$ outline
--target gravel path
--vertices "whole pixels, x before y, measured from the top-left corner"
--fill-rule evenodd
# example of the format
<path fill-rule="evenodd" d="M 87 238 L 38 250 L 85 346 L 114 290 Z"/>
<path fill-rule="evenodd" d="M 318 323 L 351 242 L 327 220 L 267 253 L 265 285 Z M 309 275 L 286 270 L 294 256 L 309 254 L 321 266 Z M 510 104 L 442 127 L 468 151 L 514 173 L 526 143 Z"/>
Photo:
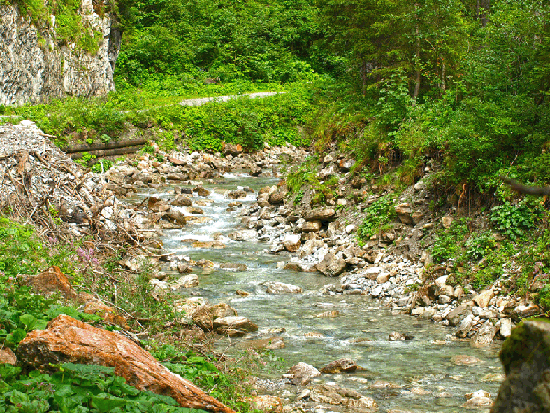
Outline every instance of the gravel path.
<path fill-rule="evenodd" d="M 214 102 L 224 102 L 244 96 L 247 96 L 252 99 L 257 98 L 261 98 L 274 95 L 281 94 L 287 92 L 255 92 L 253 93 L 247 93 L 240 95 L 230 95 L 214 97 L 199 98 L 193 99 L 187 99 L 180 102 L 180 105 L 185 106 L 200 106 L 207 103 Z"/>

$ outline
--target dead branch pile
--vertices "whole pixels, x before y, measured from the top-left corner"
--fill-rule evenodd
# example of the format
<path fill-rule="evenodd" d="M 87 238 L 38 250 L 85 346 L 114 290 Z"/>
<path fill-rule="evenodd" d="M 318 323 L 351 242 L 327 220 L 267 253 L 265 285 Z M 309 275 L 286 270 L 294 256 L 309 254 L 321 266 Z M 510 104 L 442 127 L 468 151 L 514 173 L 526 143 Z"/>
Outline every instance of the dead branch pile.
<path fill-rule="evenodd" d="M 43 133 L 33 122 L 24 121 L 17 125 L 8 124 L 0 126 L 0 211 L 42 229 L 49 235 L 64 239 L 91 235 L 103 240 L 129 241 L 136 240 L 131 220 L 135 212 L 123 204 L 104 188 L 107 184 L 102 177 L 92 174 L 85 174 L 79 165 L 75 163 L 49 140 L 50 136 Z"/>

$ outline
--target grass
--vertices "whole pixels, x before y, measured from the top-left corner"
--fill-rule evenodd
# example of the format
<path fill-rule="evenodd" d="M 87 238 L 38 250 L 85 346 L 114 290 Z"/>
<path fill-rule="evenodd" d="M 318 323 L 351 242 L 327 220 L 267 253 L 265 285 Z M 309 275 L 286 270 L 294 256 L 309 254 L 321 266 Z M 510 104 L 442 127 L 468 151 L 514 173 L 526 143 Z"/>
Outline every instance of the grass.
<path fill-rule="evenodd" d="M 142 89 L 120 87 L 118 92 L 114 92 L 104 97 L 86 98 L 70 97 L 41 105 L 28 105 L 21 107 L 5 107 L 1 110 L 11 118 L 1 118 L 0 121 L 14 123 L 23 119 L 31 119 L 46 133 L 56 136 L 55 142 L 61 147 L 73 143 L 97 143 L 127 137 L 129 133 L 159 141 L 163 149 L 170 150 L 176 146 L 176 141 L 192 150 L 202 150 L 219 151 L 224 142 L 241 144 L 245 149 L 261 149 L 265 141 L 273 145 L 282 145 L 288 142 L 297 145 L 308 144 L 298 129 L 310 114 L 311 103 L 309 86 L 304 84 L 286 85 L 287 93 L 258 99 L 250 99 L 245 96 L 225 102 L 208 103 L 202 106 L 181 106 L 180 102 L 185 99 L 226 95 L 237 95 L 261 90 L 282 91 L 283 87 L 278 84 L 256 84 L 249 82 L 236 82 L 230 84 L 208 85 L 190 84 L 169 91 L 161 85 L 156 90 L 151 84 Z"/>

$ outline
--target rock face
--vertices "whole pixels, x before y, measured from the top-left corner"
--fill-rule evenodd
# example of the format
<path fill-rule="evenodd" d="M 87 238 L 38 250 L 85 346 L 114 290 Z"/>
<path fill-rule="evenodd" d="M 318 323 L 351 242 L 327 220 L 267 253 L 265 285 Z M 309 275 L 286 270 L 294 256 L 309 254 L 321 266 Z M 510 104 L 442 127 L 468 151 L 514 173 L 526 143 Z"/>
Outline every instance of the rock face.
<path fill-rule="evenodd" d="M 90 30 L 100 32 L 102 37 L 98 52 L 93 56 L 79 50 L 73 45 L 57 45 L 55 27 L 38 30 L 28 17 L 21 16 L 17 7 L 5 5 L 0 6 L 0 105 L 21 105 L 27 103 L 40 103 L 55 98 L 71 95 L 102 95 L 114 90 L 113 73 L 121 42 L 121 33 L 113 27 L 111 16 L 107 13 L 102 17 L 95 13 L 91 0 L 83 0 L 81 10 L 82 23 Z"/>
<path fill-rule="evenodd" d="M 498 395 L 491 413 L 518 412 L 533 413 L 550 411 L 550 323 L 543 321 L 524 321 L 513 329 L 510 337 L 504 343 L 499 356 L 504 367 L 506 377 L 500 388 Z"/>
<path fill-rule="evenodd" d="M 124 377 L 129 384 L 141 390 L 146 390 L 173 397 L 181 406 L 217 412 L 232 413 L 232 410 L 204 392 L 190 382 L 171 372 L 163 366 L 149 353 L 130 340 L 116 333 L 96 328 L 65 315 L 60 315 L 49 323 L 47 330 L 35 330 L 30 332 L 25 339 L 21 341 L 17 351 L 20 362 L 29 367 L 48 370 L 50 363 L 57 364 L 67 362 L 82 364 L 98 364 L 106 366 L 115 367 L 115 374 Z"/>

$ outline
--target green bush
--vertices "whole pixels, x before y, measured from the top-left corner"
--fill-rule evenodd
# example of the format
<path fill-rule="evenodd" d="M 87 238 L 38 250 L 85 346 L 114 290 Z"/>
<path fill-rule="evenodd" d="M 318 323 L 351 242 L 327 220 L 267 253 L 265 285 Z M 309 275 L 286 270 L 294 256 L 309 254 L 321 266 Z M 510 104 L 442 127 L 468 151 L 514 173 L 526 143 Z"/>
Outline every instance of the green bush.
<path fill-rule="evenodd" d="M 444 262 L 451 258 L 455 258 L 461 255 L 465 239 L 469 233 L 465 219 L 461 219 L 453 222 L 449 229 L 440 231 L 435 237 L 434 244 L 432 248 L 432 254 L 434 262 Z"/>
<path fill-rule="evenodd" d="M 14 277 L 19 274 L 34 274 L 44 269 L 54 265 L 60 267 L 63 272 L 70 273 L 74 269 L 73 256 L 74 253 L 63 245 L 58 243 L 56 239 L 50 239 L 50 245 L 44 245 L 43 241 L 36 235 L 34 229 L 28 225 L 23 225 L 5 217 L 0 217 L 0 271 L 9 277 Z"/>
<path fill-rule="evenodd" d="M 496 248 L 496 240 L 490 232 L 481 232 L 473 234 L 469 237 L 465 243 L 466 255 L 470 260 L 478 261 L 484 257 L 489 252 Z"/>
<path fill-rule="evenodd" d="M 397 216 L 394 207 L 395 201 L 391 195 L 387 195 L 380 198 L 375 201 L 365 210 L 363 220 L 357 231 L 357 237 L 360 243 L 364 243 L 366 241 L 373 235 L 380 231 L 380 229 L 383 225 L 388 223 Z"/>
<path fill-rule="evenodd" d="M 540 204 L 526 199 L 514 205 L 509 202 L 496 206 L 491 209 L 491 215 L 490 219 L 494 227 L 503 234 L 514 240 L 519 237 L 523 236 L 525 230 L 534 228 L 536 220 L 541 216 L 544 210 Z"/>

